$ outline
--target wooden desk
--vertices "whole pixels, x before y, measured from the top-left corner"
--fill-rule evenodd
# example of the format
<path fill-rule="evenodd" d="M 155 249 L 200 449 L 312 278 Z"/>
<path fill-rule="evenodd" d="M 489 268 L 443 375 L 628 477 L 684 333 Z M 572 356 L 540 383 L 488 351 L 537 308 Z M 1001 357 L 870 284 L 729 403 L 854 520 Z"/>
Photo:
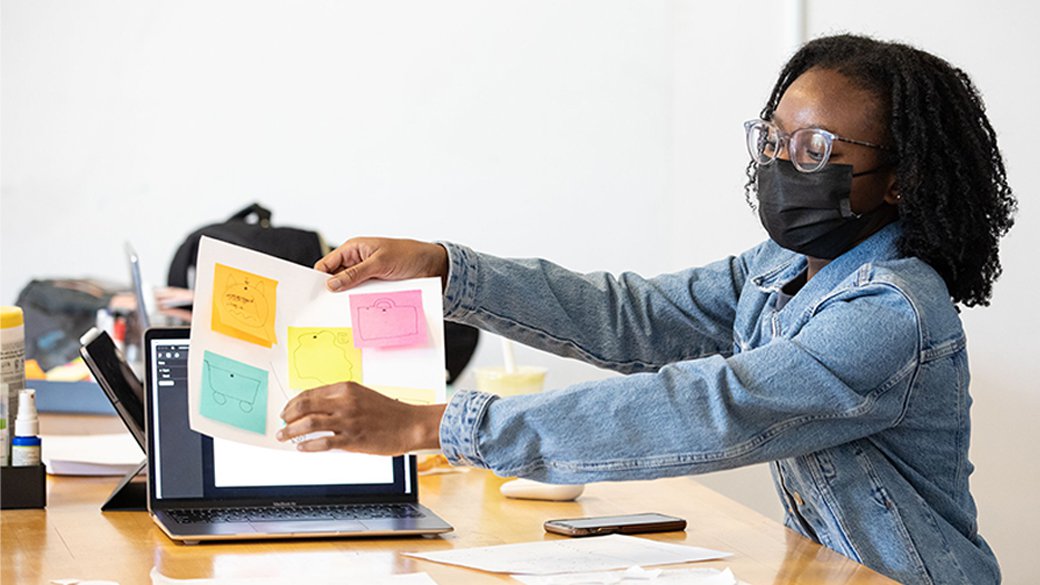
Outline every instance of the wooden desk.
<path fill-rule="evenodd" d="M 7 510 L 0 513 L 0 582 L 13 584 L 45 584 L 54 579 L 70 578 L 115 580 L 122 585 L 147 584 L 153 567 L 170 578 L 285 576 L 321 576 L 426 572 L 440 584 L 515 582 L 508 577 L 410 558 L 399 553 L 564 538 L 544 533 L 541 522 L 553 518 L 655 511 L 687 518 L 689 526 L 685 533 L 661 533 L 647 537 L 734 552 L 729 559 L 696 564 L 707 567 L 731 567 L 738 578 L 750 584 L 892 584 L 891 580 L 803 538 L 779 524 L 687 478 L 590 485 L 576 502 L 560 503 L 504 499 L 497 491 L 503 480 L 483 470 L 420 478 L 420 500 L 454 526 L 456 531 L 439 538 L 349 539 L 180 545 L 169 540 L 144 512 L 100 512 L 99 506 L 117 482 L 117 478 L 49 477 L 47 510 Z"/>

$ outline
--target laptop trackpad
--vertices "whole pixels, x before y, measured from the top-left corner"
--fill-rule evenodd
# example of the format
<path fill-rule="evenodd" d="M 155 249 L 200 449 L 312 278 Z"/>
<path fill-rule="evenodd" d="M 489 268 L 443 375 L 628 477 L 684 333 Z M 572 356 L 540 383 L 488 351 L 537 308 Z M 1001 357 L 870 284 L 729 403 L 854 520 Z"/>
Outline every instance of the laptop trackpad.
<path fill-rule="evenodd" d="M 250 522 L 251 526 L 260 533 L 275 534 L 293 534 L 345 532 L 363 532 L 369 529 L 364 524 L 358 521 L 344 520 L 300 520 L 298 521 L 261 522 Z"/>

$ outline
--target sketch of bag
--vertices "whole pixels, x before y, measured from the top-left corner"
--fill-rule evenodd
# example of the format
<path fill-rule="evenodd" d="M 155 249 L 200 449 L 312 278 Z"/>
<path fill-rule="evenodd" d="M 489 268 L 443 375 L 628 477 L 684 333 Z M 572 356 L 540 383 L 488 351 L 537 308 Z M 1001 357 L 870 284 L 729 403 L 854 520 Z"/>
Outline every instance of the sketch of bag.
<path fill-rule="evenodd" d="M 213 392 L 213 400 L 220 405 L 226 404 L 229 398 L 238 401 L 238 405 L 241 410 L 248 413 L 252 411 L 257 397 L 260 381 L 255 379 L 236 374 L 230 370 L 213 365 L 208 362 L 204 362 L 204 366 L 208 369 L 208 379 Z"/>
<path fill-rule="evenodd" d="M 415 307 L 407 306 L 396 306 L 392 299 L 386 298 L 380 298 L 367 307 L 359 307 L 358 312 L 358 321 L 356 325 L 362 339 L 367 341 L 385 339 L 406 338 L 417 335 L 419 331 L 418 312 Z"/>

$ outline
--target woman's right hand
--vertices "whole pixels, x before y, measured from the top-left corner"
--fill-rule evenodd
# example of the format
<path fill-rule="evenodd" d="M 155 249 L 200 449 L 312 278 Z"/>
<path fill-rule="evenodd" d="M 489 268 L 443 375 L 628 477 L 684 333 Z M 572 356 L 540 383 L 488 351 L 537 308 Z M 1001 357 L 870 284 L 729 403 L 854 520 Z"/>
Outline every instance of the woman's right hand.
<path fill-rule="evenodd" d="M 446 284 L 448 272 L 448 252 L 442 245 L 403 239 L 359 237 L 350 239 L 317 262 L 314 269 L 333 275 L 327 280 L 327 287 L 333 292 L 346 290 L 371 279 L 394 280 L 436 276 L 441 278 L 443 288 Z"/>

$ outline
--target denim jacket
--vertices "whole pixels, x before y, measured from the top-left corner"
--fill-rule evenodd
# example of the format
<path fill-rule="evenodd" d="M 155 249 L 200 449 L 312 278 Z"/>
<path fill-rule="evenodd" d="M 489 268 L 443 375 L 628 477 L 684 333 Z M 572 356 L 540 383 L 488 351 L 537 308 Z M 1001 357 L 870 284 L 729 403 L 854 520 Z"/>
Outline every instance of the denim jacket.
<path fill-rule="evenodd" d="M 558 483 L 645 479 L 702 473 L 768 461 L 785 510 L 787 527 L 903 583 L 998 583 L 1001 575 L 994 554 L 977 531 L 975 504 L 969 490 L 969 378 L 964 332 L 942 278 L 924 262 L 898 254 L 899 223 L 892 223 L 827 265 L 790 298 L 780 290 L 806 270 L 806 258 L 767 241 L 740 255 L 702 267 L 648 279 L 632 274 L 577 274 L 542 260 L 505 260 L 449 243 L 450 272 L 445 295 L 445 316 L 544 350 L 628 374 L 540 394 L 503 398 L 481 392 L 459 391 L 451 399 L 440 424 L 441 449 L 452 463 L 489 468 L 498 474 Z"/>

